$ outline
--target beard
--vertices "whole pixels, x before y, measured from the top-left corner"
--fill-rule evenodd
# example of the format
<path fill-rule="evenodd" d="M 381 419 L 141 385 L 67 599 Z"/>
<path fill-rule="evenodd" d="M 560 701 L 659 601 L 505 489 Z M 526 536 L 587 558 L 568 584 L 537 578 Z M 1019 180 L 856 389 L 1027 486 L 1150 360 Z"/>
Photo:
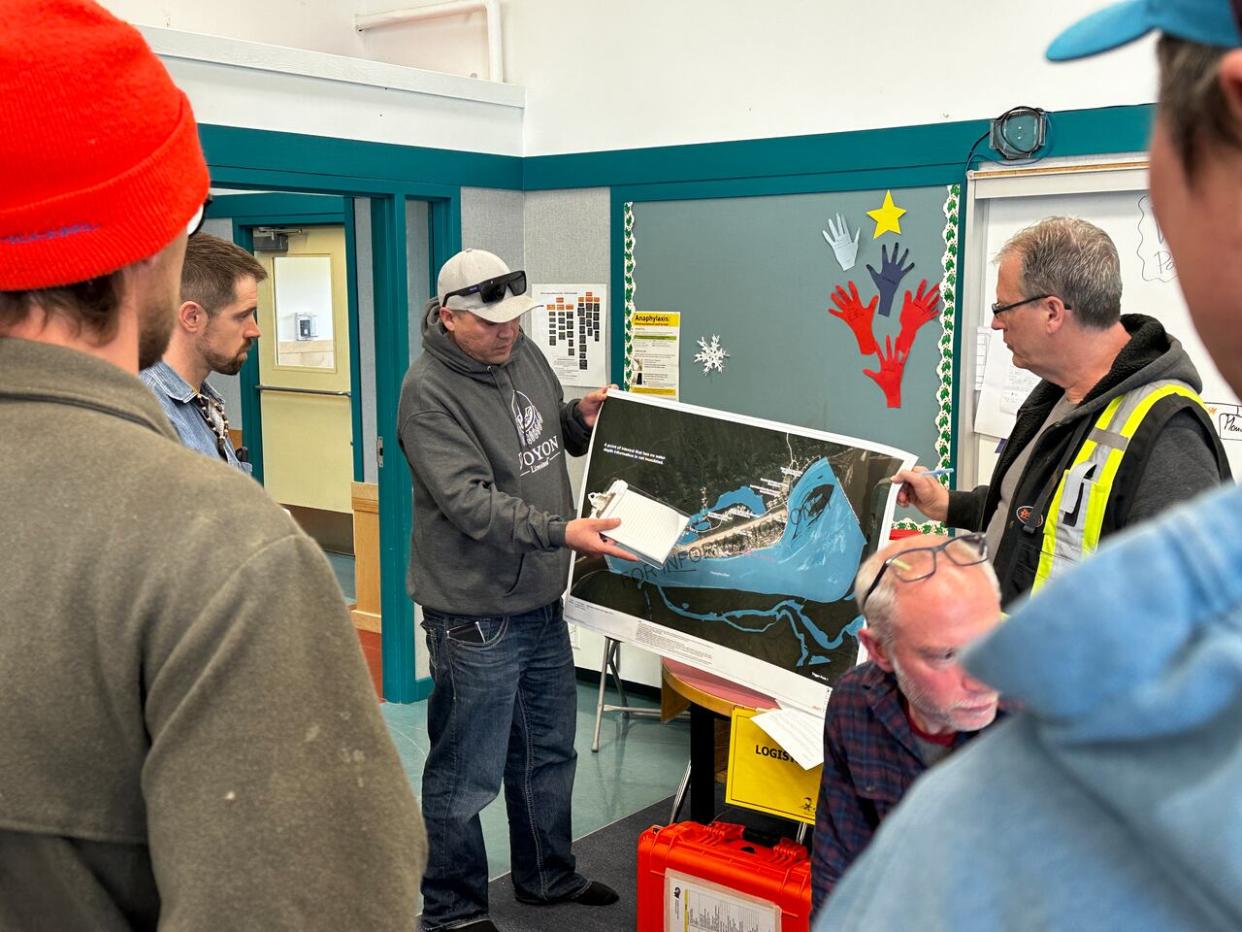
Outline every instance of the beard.
<path fill-rule="evenodd" d="M 233 376 L 240 372 L 246 360 L 251 344 L 248 340 L 243 347 L 235 354 L 230 356 L 213 352 L 204 347 L 203 354 L 204 360 L 209 367 L 210 371 L 229 376 Z"/>
<path fill-rule="evenodd" d="M 140 306 L 139 317 L 139 330 L 138 361 L 139 369 L 146 369 L 159 361 L 167 350 L 175 322 L 177 305 L 174 301 L 162 302 L 153 302 Z"/>
<path fill-rule="evenodd" d="M 953 731 L 964 732 L 981 730 L 994 720 L 998 695 L 994 693 L 981 694 L 967 702 L 956 702 L 947 707 L 939 707 L 930 702 L 926 692 L 910 681 L 898 664 L 893 662 L 894 672 L 900 690 L 909 705 L 928 724 L 945 727 Z M 988 704 L 990 695 L 992 704 L 991 715 L 986 715 L 977 709 Z"/>

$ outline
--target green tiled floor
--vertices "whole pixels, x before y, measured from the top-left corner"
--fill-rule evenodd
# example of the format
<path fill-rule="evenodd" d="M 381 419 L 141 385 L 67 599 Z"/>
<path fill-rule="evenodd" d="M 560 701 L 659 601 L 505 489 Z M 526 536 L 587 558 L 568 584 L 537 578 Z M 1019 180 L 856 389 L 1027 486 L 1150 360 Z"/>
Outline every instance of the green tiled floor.
<path fill-rule="evenodd" d="M 591 753 L 597 686 L 578 683 L 577 739 L 578 761 L 573 804 L 574 837 L 579 838 L 674 794 L 688 762 L 689 726 L 685 720 L 661 724 L 657 718 L 630 718 L 628 722 L 615 712 L 605 716 L 599 753 Z M 420 792 L 422 772 L 428 748 L 425 703 L 402 705 L 386 703 L 381 708 L 416 793 Z M 491 873 L 492 878 L 508 872 L 510 861 L 503 792 L 481 814 Z M 656 704 L 630 696 L 633 705 L 652 706 Z M 610 689 L 608 701 L 617 701 Z"/>
<path fill-rule="evenodd" d="M 346 602 L 355 602 L 355 558 L 351 555 L 341 554 L 325 550 L 325 555 L 329 562 L 340 586 Z"/>

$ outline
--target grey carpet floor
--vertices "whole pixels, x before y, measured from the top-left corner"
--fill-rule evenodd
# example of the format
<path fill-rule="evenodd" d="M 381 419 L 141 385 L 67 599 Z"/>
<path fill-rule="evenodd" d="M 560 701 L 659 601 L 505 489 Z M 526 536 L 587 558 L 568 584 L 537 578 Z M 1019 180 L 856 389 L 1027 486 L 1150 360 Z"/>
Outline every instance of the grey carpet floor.
<path fill-rule="evenodd" d="M 667 824 L 672 802 L 670 797 L 575 841 L 573 846 L 578 871 L 585 876 L 608 884 L 619 893 L 620 901 L 608 907 L 586 907 L 571 903 L 549 907 L 536 907 L 520 903 L 514 898 L 511 877 L 507 874 L 493 880 L 489 886 L 490 917 L 502 932 L 634 932 L 636 925 L 637 871 L 637 847 L 639 835 L 653 824 Z"/>
<path fill-rule="evenodd" d="M 536 907 L 520 903 L 514 898 L 510 875 L 501 875 L 489 884 L 490 917 L 501 932 L 635 932 L 637 920 L 637 849 L 639 836 L 650 826 L 667 824 L 672 804 L 671 797 L 576 840 L 573 847 L 579 872 L 590 878 L 604 882 L 616 890 L 621 899 L 609 907 L 586 907 L 575 904 L 564 904 L 551 907 Z M 719 787 L 717 801 L 718 819 L 740 823 L 774 838 L 793 833 L 792 823 L 753 812 L 725 806 L 723 802 L 723 787 Z M 680 816 L 688 819 L 689 806 L 688 800 Z"/>

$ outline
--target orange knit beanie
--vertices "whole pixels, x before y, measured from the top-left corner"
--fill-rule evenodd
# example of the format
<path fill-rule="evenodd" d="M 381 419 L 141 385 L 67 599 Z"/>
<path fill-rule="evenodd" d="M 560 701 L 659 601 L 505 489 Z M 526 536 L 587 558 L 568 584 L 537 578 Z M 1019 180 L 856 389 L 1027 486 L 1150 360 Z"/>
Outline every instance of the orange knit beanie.
<path fill-rule="evenodd" d="M 34 289 L 78 282 L 108 273 L 159 252 L 180 233 L 207 197 L 209 179 L 190 105 L 138 31 L 88 0 L 1 0 L 0 5 L 0 291 Z"/>

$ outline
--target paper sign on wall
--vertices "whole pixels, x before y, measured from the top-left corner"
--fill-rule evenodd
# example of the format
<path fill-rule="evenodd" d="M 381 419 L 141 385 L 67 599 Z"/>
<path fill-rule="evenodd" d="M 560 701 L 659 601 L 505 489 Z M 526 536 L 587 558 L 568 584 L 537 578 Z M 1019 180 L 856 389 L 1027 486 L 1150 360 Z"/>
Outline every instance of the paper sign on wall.
<path fill-rule="evenodd" d="M 577 284 L 534 285 L 531 294 L 537 305 L 531 312 L 531 324 L 526 334 L 538 345 L 553 368 L 562 385 L 591 388 L 597 388 L 607 383 L 606 337 L 608 314 L 606 285 Z"/>
<path fill-rule="evenodd" d="M 628 390 L 636 394 L 655 395 L 674 400 L 678 399 L 679 385 L 680 333 L 681 314 L 677 312 L 636 311 L 632 317 L 632 346 L 633 376 Z"/>
<path fill-rule="evenodd" d="M 1014 427 L 1017 411 L 1040 380 L 1038 376 L 1013 364 L 1012 354 L 1005 344 L 1003 331 L 993 330 L 987 350 L 983 378 L 974 426 L 974 432 L 1007 439 Z"/>

